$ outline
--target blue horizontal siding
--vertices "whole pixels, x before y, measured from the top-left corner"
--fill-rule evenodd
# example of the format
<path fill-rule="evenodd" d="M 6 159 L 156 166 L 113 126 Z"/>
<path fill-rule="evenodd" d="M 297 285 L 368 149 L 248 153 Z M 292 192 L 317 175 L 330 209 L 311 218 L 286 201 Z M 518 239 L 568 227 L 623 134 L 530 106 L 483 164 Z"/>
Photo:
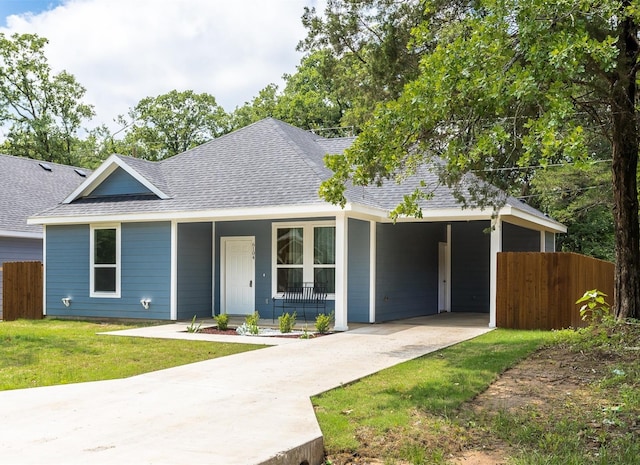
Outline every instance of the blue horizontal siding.
<path fill-rule="evenodd" d="M 555 252 L 555 234 L 551 232 L 545 232 L 545 252 Z"/>
<path fill-rule="evenodd" d="M 348 225 L 348 265 L 347 263 L 348 276 L 347 280 L 348 286 L 347 302 L 348 314 L 348 322 L 355 322 L 364 323 L 369 322 L 369 305 L 370 275 L 371 271 L 370 260 L 370 229 L 369 222 L 360 220 L 350 219 Z"/>
<path fill-rule="evenodd" d="M 190 319 L 194 317 L 211 317 L 212 313 L 212 223 L 207 223 L 178 224 L 178 253 L 177 316 L 178 320 Z"/>
<path fill-rule="evenodd" d="M 451 311 L 456 312 L 489 312 L 490 290 L 490 235 L 487 231 L 490 226 L 490 221 L 478 221 L 474 222 L 460 222 L 452 223 L 451 240 Z"/>
<path fill-rule="evenodd" d="M 435 223 L 400 223 L 396 224 L 377 224 L 376 267 L 376 322 L 433 314 L 437 313 L 438 293 L 438 245 L 446 233 L 446 225 Z"/>
<path fill-rule="evenodd" d="M 88 225 L 75 225 L 71 226 L 46 226 L 46 294 L 45 298 L 47 315 L 52 316 L 71 316 L 75 317 L 92 316 L 85 313 L 96 309 L 86 306 L 90 303 L 89 294 L 89 278 L 90 268 L 89 249 L 90 245 L 89 240 L 90 230 Z M 65 307 L 60 300 L 65 297 L 72 297 L 71 307 Z"/>
<path fill-rule="evenodd" d="M 168 222 L 144 223 L 123 224 L 121 231 L 121 298 L 91 298 L 89 286 L 90 282 L 90 225 L 58 226 L 47 226 L 46 306 L 48 315 L 55 316 L 114 318 L 170 319 L 170 271 L 171 229 L 169 221 Z M 139 304 L 142 298 L 151 298 L 151 306 L 147 311 Z M 72 304 L 68 308 L 63 305 L 60 298 L 72 296 Z"/>
<path fill-rule="evenodd" d="M 540 242 L 541 236 L 539 231 L 526 228 L 509 223 L 503 221 L 502 226 L 502 251 L 507 252 L 541 252 Z"/>
<path fill-rule="evenodd" d="M 92 191 L 88 197 L 114 196 L 123 195 L 132 195 L 149 194 L 152 192 L 148 189 L 124 170 L 119 167 L 111 174 L 98 186 Z"/>

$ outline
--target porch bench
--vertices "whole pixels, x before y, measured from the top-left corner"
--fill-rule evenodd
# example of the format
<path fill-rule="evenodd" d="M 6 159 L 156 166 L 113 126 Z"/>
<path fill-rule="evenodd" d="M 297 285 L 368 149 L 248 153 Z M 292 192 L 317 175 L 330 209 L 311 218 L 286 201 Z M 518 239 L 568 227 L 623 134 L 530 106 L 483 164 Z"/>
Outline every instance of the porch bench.
<path fill-rule="evenodd" d="M 275 315 L 276 309 L 280 309 L 283 314 L 285 309 L 292 309 L 297 312 L 301 309 L 305 322 L 307 321 L 306 313 L 306 309 L 314 309 L 316 318 L 321 308 L 324 312 L 326 310 L 327 290 L 326 286 L 312 283 L 306 283 L 303 285 L 290 287 L 286 289 L 282 296 L 273 297 L 272 322 L 275 322 Z"/>

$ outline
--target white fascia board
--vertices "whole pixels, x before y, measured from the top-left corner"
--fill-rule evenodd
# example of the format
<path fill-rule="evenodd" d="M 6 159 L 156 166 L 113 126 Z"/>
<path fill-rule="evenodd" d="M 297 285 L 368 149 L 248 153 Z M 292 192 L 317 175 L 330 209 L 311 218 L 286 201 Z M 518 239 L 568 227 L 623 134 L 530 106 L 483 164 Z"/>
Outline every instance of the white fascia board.
<path fill-rule="evenodd" d="M 43 239 L 43 232 L 36 233 L 38 232 L 22 232 L 18 231 L 0 230 L 0 237 L 24 238 L 27 239 Z"/>
<path fill-rule="evenodd" d="M 94 190 L 119 167 L 121 168 L 161 199 L 171 198 L 160 190 L 143 176 L 116 155 L 112 155 L 95 171 L 71 194 L 61 203 L 68 204 L 80 197 L 87 195 Z"/>
<path fill-rule="evenodd" d="M 568 228 L 564 225 L 550 218 L 543 218 L 510 206 L 509 206 L 502 209 L 500 213 L 504 221 L 521 226 L 528 227 L 535 225 L 542 227 L 543 230 L 556 233 L 566 233 Z"/>
<path fill-rule="evenodd" d="M 179 222 L 203 222 L 207 221 L 248 220 L 280 218 L 331 217 L 344 210 L 336 206 L 318 204 L 314 205 L 290 206 L 263 208 L 258 207 L 252 208 L 166 212 L 137 213 L 133 214 L 123 213 L 100 215 L 65 216 L 45 217 L 33 217 L 28 220 L 28 224 L 46 224 L 51 225 L 96 223 L 109 222 L 137 222 L 168 221 L 175 220 Z"/>
<path fill-rule="evenodd" d="M 492 209 L 468 208 L 469 209 L 458 208 L 423 210 L 423 218 L 404 217 L 398 218 L 396 222 L 460 221 L 469 221 L 490 220 L 497 215 L 507 222 L 530 228 L 538 229 L 558 233 L 563 233 L 567 231 L 567 227 L 550 218 L 545 218 L 532 214 L 511 206 L 506 206 L 497 211 Z"/>
<path fill-rule="evenodd" d="M 346 213 L 347 217 L 384 223 L 393 223 L 388 211 L 358 204 L 346 204 L 344 208 L 329 204 L 316 204 L 312 205 L 295 205 L 265 208 L 259 207 L 213 210 L 181 211 L 174 212 L 122 213 L 99 215 L 40 217 L 29 218 L 26 224 L 48 224 L 53 225 L 99 223 L 106 222 L 142 222 L 163 221 L 194 222 L 271 219 L 318 217 L 330 217 L 342 212 Z M 449 208 L 445 209 L 423 210 L 423 218 L 403 217 L 396 219 L 397 223 L 469 221 L 491 220 L 496 214 L 492 209 L 473 209 Z M 567 232 L 565 226 L 553 220 L 540 217 L 506 205 L 496 213 L 506 221 L 526 227 L 558 233 Z"/>
<path fill-rule="evenodd" d="M 108 159 L 103 162 L 97 169 L 66 198 L 61 202 L 64 204 L 68 204 L 85 194 L 91 192 L 119 166 L 117 163 L 118 157 L 112 154 Z"/>
<path fill-rule="evenodd" d="M 445 209 L 437 209 L 423 210 L 421 218 L 408 217 L 404 216 L 397 219 L 397 222 L 429 222 L 460 221 L 467 221 L 490 220 L 494 214 L 493 210 L 489 209 L 476 209 L 449 208 Z"/>

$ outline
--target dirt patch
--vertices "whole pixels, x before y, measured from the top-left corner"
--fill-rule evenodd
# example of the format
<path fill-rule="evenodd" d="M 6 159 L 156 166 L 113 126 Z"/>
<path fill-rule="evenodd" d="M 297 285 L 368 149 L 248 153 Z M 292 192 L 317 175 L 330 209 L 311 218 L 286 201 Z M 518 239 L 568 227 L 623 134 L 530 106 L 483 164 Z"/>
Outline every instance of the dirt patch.
<path fill-rule="evenodd" d="M 454 465 L 502 465 L 507 463 L 501 451 L 485 452 L 487 451 L 470 451 L 462 453 L 462 455 L 451 460 L 450 463 Z"/>
<path fill-rule="evenodd" d="M 606 360 L 596 357 L 555 348 L 542 350 L 534 354 L 527 359 L 506 372 L 483 393 L 478 396 L 467 406 L 477 412 L 503 410 L 512 411 L 529 407 L 533 405 L 545 411 L 555 410 L 558 403 L 566 403 L 568 399 L 574 399 L 588 395 L 588 384 L 603 376 L 607 367 Z"/>

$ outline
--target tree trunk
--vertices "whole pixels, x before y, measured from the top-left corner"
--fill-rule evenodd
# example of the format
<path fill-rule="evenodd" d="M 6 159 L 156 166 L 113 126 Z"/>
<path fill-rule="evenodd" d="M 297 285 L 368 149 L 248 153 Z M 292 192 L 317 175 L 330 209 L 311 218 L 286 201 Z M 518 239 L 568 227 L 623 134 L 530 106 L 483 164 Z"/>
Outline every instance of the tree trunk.
<path fill-rule="evenodd" d="M 612 83 L 611 99 L 613 118 L 612 135 L 613 139 L 612 162 L 615 234 L 615 254 L 616 258 L 615 271 L 614 305 L 615 315 L 619 318 L 638 318 L 640 313 L 640 232 L 638 212 L 637 172 L 638 160 L 638 131 L 635 108 L 636 90 L 636 65 L 638 50 L 637 36 L 638 26 L 628 17 L 620 26 L 620 33 L 617 44 L 619 51 L 616 80 Z"/>

